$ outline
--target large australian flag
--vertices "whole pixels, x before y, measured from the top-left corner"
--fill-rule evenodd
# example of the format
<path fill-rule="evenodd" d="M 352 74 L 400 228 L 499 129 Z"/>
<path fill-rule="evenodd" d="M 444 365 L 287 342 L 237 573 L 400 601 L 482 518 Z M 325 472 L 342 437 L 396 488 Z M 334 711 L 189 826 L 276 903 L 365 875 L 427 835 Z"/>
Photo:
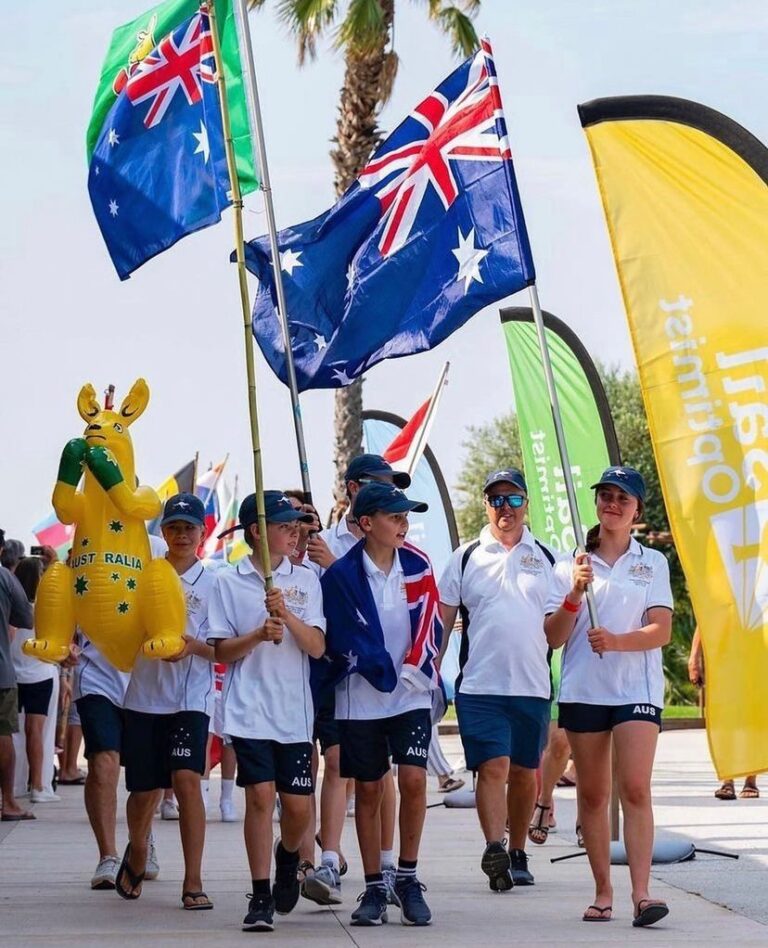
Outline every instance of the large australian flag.
<path fill-rule="evenodd" d="M 381 360 L 413 354 L 436 346 L 484 307 L 535 282 L 535 273 L 514 173 L 491 48 L 485 39 L 481 48 L 423 100 L 379 148 L 355 182 L 333 208 L 313 220 L 281 232 L 278 239 L 296 373 L 300 390 L 344 386 Z M 260 280 L 253 312 L 253 331 L 270 366 L 286 382 L 285 349 L 276 307 L 274 272 L 267 237 L 250 241 L 246 249 L 247 266 Z"/>
<path fill-rule="evenodd" d="M 222 210 L 231 203 L 210 24 L 207 14 L 202 9 L 163 38 L 130 76 L 106 118 L 91 159 L 87 184 L 94 212 L 111 257 L 121 279 L 127 279 L 135 269 L 188 234 L 218 222 Z"/>

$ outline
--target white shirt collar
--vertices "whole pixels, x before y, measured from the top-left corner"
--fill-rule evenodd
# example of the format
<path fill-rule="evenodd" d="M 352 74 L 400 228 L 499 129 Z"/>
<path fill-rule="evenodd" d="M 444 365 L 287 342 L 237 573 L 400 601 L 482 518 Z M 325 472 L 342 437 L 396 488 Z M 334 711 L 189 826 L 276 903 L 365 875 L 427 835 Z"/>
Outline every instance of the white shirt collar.
<path fill-rule="evenodd" d="M 509 549 L 503 544 L 495 538 L 491 531 L 490 525 L 486 524 L 481 531 L 479 538 L 482 546 L 495 551 L 499 551 L 510 552 L 521 545 L 525 545 L 533 549 L 535 546 L 535 541 L 528 527 L 524 525 L 522 535 L 517 545 Z"/>
<path fill-rule="evenodd" d="M 237 571 L 242 575 L 247 575 L 253 573 L 257 575 L 259 579 L 263 581 L 263 577 L 253 564 L 250 555 L 246 555 L 238 563 L 236 567 Z M 284 575 L 290 573 L 292 569 L 292 565 L 287 557 L 283 557 L 279 565 L 271 571 L 273 575 Z"/>
<path fill-rule="evenodd" d="M 363 565 L 366 575 L 372 578 L 378 575 L 387 577 L 399 573 L 403 572 L 398 552 L 395 550 L 393 565 L 389 574 L 385 574 L 372 560 L 365 550 L 363 550 Z"/>
<path fill-rule="evenodd" d="M 203 563 L 198 559 L 185 573 L 180 575 L 181 581 L 188 585 L 192 586 L 196 584 L 205 569 Z"/>

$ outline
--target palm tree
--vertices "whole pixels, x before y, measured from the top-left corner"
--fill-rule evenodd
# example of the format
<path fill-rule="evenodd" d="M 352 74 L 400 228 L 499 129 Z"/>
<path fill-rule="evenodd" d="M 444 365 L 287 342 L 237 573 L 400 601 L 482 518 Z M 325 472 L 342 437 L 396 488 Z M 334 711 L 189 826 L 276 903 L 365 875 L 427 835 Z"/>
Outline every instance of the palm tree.
<path fill-rule="evenodd" d="M 398 65 L 398 57 L 392 46 L 395 11 L 395 0 L 302 0 L 277 0 L 278 15 L 289 27 L 297 40 L 299 65 L 316 58 L 318 40 L 332 32 L 336 48 L 344 50 L 345 66 L 332 159 L 335 171 L 334 184 L 339 197 L 352 184 L 383 137 L 377 123 L 381 109 L 390 97 Z M 344 497 L 343 475 L 349 462 L 362 449 L 362 382 L 362 378 L 336 391 L 334 416 L 336 481 L 334 491 L 337 507 Z M 420 0 L 426 7 L 427 16 L 449 39 L 455 55 L 467 56 L 479 45 L 472 21 L 479 10 L 481 0 L 455 0 L 454 4 L 439 0 Z M 254 10 L 265 6 L 268 0 L 247 0 Z"/>

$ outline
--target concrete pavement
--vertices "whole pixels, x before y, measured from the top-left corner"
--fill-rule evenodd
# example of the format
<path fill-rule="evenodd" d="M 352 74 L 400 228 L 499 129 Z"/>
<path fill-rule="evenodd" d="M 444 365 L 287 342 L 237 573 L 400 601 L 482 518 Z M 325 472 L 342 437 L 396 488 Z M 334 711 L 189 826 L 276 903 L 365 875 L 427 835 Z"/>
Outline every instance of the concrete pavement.
<path fill-rule="evenodd" d="M 511 941 L 537 945 L 621 944 L 652 939 L 656 945 L 729 942 L 750 945 L 768 945 L 768 901 L 765 896 L 768 861 L 768 800 L 720 803 L 711 795 L 716 786 L 703 732 L 681 731 L 662 734 L 655 776 L 656 815 L 660 833 L 681 833 L 703 847 L 742 852 L 739 862 L 703 855 L 688 864 L 655 868 L 653 894 L 670 902 L 671 916 L 649 931 L 632 929 L 627 868 L 614 868 L 614 920 L 607 924 L 584 924 L 580 918 L 593 893 L 586 857 L 552 865 L 549 858 L 574 851 L 574 790 L 557 791 L 558 830 L 543 847 L 528 846 L 537 886 L 500 895 L 491 893 L 478 867 L 482 844 L 475 811 L 437 807 L 429 810 L 419 869 L 436 922 L 428 929 L 416 930 L 401 926 L 394 911 L 392 923 L 379 929 L 351 928 L 348 919 L 363 884 L 352 820 L 348 820 L 343 843 L 351 868 L 343 883 L 345 903 L 335 912 L 302 900 L 290 917 L 278 918 L 273 940 L 287 946 L 380 946 L 505 944 Z M 217 904 L 213 912 L 191 913 L 178 909 L 182 869 L 177 823 L 156 821 L 155 832 L 161 867 L 160 879 L 146 884 L 140 901 L 122 902 L 114 892 L 92 892 L 87 885 L 97 857 L 82 805 L 82 787 L 62 787 L 62 802 L 36 806 L 37 822 L 0 826 L 0 943 L 6 948 L 76 944 L 86 946 L 212 946 L 236 943 L 250 937 L 239 930 L 250 885 L 242 840 L 242 825 L 218 823 L 218 808 L 213 808 L 208 826 L 204 885 Z M 449 759 L 461 756 L 457 738 L 443 740 Z M 430 803 L 442 800 L 431 781 Z M 219 790 L 214 780 L 210 796 L 216 802 Z M 122 818 L 118 839 L 125 841 Z"/>

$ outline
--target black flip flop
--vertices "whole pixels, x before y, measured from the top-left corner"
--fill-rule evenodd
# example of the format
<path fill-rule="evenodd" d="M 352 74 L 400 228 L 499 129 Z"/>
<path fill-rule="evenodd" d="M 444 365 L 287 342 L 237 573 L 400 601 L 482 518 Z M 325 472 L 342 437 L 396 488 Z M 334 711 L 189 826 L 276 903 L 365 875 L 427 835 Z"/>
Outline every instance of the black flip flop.
<path fill-rule="evenodd" d="M 638 904 L 636 912 L 632 923 L 633 927 L 646 927 L 654 924 L 668 915 L 669 911 L 667 904 L 662 901 L 643 899 Z M 640 909 L 640 905 L 645 905 L 645 908 Z"/>
<path fill-rule="evenodd" d="M 133 891 L 145 880 L 145 870 L 138 874 L 134 874 L 129 865 L 128 860 L 130 852 L 130 842 L 127 846 L 115 879 L 115 890 L 120 897 L 126 900 L 135 900 L 139 898 L 141 894 L 140 890 L 138 893 L 124 889 L 121 883 L 124 875 L 126 876 Z"/>
<path fill-rule="evenodd" d="M 189 911 L 212 910 L 215 904 L 210 900 L 207 894 L 203 891 L 186 891 L 182 893 L 182 909 Z M 189 905 L 185 903 L 186 898 L 193 900 L 204 897 L 208 902 L 200 904 L 193 901 Z"/>
<path fill-rule="evenodd" d="M 593 904 L 587 908 L 581 919 L 585 922 L 608 922 L 612 920 L 612 916 L 606 916 L 605 913 L 612 912 L 612 906 L 601 907 Z M 585 913 L 591 909 L 601 914 L 594 916 L 590 916 Z"/>
<path fill-rule="evenodd" d="M 38 818 L 34 814 L 28 811 L 24 811 L 18 814 L 3 814 L 0 818 L 0 822 L 13 822 L 35 820 Z"/>
<path fill-rule="evenodd" d="M 86 776 L 80 776 L 74 779 L 58 779 L 58 786 L 80 786 L 85 784 L 86 780 Z"/>

